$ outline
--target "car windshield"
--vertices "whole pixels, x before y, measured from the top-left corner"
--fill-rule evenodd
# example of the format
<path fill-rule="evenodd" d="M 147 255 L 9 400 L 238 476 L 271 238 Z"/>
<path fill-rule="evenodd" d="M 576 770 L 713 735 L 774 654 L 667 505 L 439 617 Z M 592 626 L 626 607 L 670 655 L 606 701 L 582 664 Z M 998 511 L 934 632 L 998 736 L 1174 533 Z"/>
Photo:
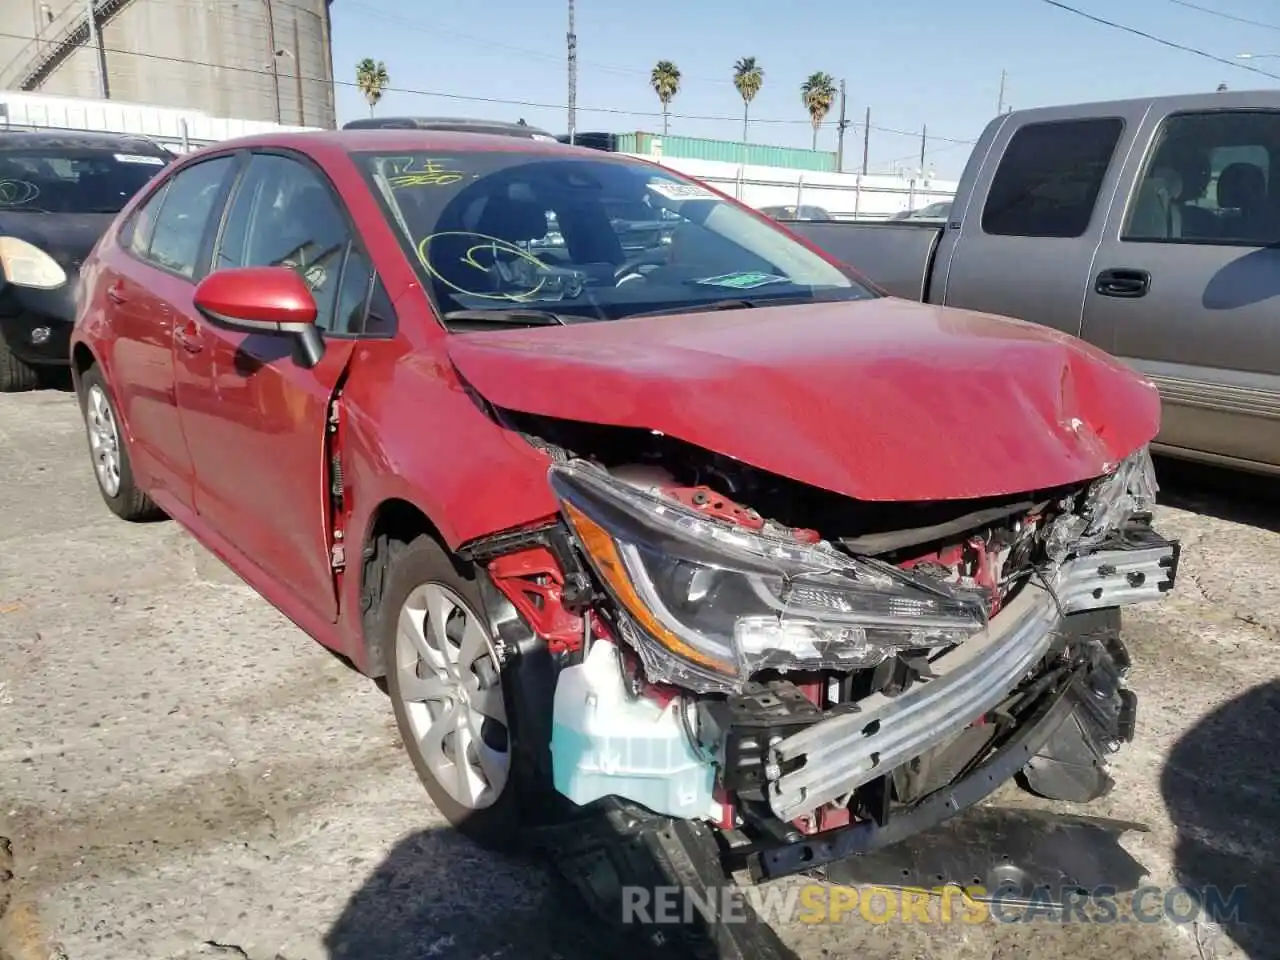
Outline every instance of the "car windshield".
<path fill-rule="evenodd" d="M 633 161 L 502 151 L 402 154 L 356 153 L 443 316 L 466 310 L 469 320 L 495 320 L 504 310 L 515 323 L 542 315 L 564 322 L 617 319 L 638 314 L 815 301 L 867 299 L 878 295 L 777 227 L 674 172 Z"/>
<path fill-rule="evenodd" d="M 135 193 L 166 165 L 166 159 L 158 155 L 117 152 L 110 149 L 71 149 L 46 147 L 0 150 L 0 212 L 87 213 L 118 213 Z"/>

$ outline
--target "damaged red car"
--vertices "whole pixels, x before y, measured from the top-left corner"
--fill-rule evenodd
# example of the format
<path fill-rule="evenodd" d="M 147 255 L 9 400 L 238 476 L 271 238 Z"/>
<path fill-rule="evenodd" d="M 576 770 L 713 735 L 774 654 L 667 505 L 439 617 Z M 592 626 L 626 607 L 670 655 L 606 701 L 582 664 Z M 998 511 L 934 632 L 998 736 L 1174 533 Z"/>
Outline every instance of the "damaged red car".
<path fill-rule="evenodd" d="M 531 823 L 614 799 L 656 816 L 697 823 L 727 850 L 746 851 L 759 878 L 782 876 L 886 844 L 964 810 L 1013 777 L 1044 797 L 1089 802 L 1109 789 L 1108 758 L 1133 736 L 1136 705 L 1119 630 L 1121 607 L 1161 599 L 1174 584 L 1180 549 L 1151 527 L 1157 486 L 1148 450 L 1161 414 L 1156 389 L 1122 363 L 1071 337 L 1020 321 L 892 299 L 772 221 L 672 170 L 631 158 L 524 139 L 462 133 L 373 130 L 272 135 L 223 143 L 182 158 L 130 203 L 87 261 L 72 356 L 94 470 L 107 506 L 126 520 L 170 516 L 311 636 L 386 684 L 407 751 L 433 801 L 457 827 L 486 844 L 506 845 Z M 619 232 L 616 209 L 650 211 Z"/>

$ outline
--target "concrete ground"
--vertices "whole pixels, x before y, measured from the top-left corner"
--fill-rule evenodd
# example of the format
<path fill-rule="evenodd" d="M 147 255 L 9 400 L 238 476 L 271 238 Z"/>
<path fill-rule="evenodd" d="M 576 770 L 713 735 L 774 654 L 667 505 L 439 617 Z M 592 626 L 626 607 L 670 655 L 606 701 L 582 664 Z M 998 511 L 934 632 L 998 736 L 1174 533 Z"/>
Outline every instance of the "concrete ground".
<path fill-rule="evenodd" d="M 73 399 L 62 391 L 0 397 L 0 835 L 0 954 L 5 960 L 182 960 L 204 956 L 295 960 L 600 956 L 599 932 L 537 866 L 494 858 L 449 831 L 401 754 L 386 697 L 272 610 L 172 523 L 131 526 L 112 517 L 97 496 Z M 1133 613 L 1126 624 L 1140 706 L 1137 742 L 1118 758 L 1116 792 L 1087 812 L 1146 823 L 1150 832 L 1127 835 L 1124 844 L 1159 884 L 1251 885 L 1256 925 L 953 924 L 945 927 L 849 920 L 839 925 L 782 924 L 780 934 L 800 958 L 946 959 L 1014 957 L 1200 958 L 1280 956 L 1280 919 L 1261 902 L 1280 877 L 1280 651 L 1280 511 L 1272 482 L 1175 471 L 1160 465 L 1173 504 L 1161 510 L 1161 528 L 1186 544 L 1179 590 L 1167 603 Z M 994 802 L 1022 804 L 1011 789 Z"/>

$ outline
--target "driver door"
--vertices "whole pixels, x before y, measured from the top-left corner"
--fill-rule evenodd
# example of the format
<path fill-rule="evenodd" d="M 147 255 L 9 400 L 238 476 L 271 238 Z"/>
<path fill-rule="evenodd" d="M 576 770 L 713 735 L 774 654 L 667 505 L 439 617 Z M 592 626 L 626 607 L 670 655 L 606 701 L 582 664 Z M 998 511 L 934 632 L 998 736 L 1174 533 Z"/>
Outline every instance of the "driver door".
<path fill-rule="evenodd" d="M 214 248 L 212 270 L 243 266 L 283 265 L 298 270 L 307 281 L 317 304 L 317 323 L 326 344 L 319 365 L 307 370 L 292 359 L 292 341 L 279 337 L 247 334 L 214 327 L 191 307 L 175 321 L 181 330 L 176 360 L 177 397 L 194 469 L 195 508 L 207 528 L 272 586 L 285 588 L 315 614 L 331 622 L 337 618 L 337 598 L 332 566 L 325 442 L 331 400 L 355 344 L 345 320 L 355 314 L 347 300 L 364 304 L 373 274 L 369 263 L 353 242 L 353 232 L 337 195 L 320 172 L 298 157 L 260 152 L 250 157 L 229 200 L 226 218 Z"/>

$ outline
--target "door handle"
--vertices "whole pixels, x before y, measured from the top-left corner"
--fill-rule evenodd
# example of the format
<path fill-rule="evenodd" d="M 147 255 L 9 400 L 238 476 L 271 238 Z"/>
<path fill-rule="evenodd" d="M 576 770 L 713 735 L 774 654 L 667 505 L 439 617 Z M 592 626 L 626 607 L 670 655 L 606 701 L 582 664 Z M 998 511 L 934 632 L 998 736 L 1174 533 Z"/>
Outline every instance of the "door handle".
<path fill-rule="evenodd" d="M 1100 295 L 1117 298 L 1138 298 L 1147 295 L 1151 284 L 1151 275 L 1147 270 L 1124 268 L 1111 268 L 1098 273 L 1094 289 Z"/>
<path fill-rule="evenodd" d="M 107 298 L 117 305 L 123 304 L 128 299 L 124 296 L 123 289 L 123 285 L 117 281 L 106 288 L 106 294 Z"/>
<path fill-rule="evenodd" d="M 194 324 L 188 324 L 187 328 L 175 327 L 174 334 L 175 341 L 189 354 L 198 354 L 203 347 L 199 340 L 198 331 Z"/>

